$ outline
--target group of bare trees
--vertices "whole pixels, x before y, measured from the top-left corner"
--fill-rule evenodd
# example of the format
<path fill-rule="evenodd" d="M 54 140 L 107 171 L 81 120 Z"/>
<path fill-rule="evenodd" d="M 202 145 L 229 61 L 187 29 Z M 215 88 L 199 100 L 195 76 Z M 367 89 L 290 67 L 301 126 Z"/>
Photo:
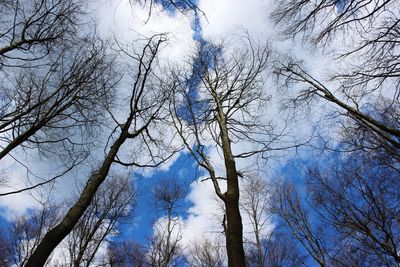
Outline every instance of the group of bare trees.
<path fill-rule="evenodd" d="M 277 72 L 292 89 L 294 84 L 301 88 L 292 100 L 295 108 L 305 104 L 313 106 L 323 101 L 332 105 L 335 110 L 328 119 L 333 119 L 336 123 L 334 138 L 339 139 L 335 146 L 325 140 L 323 147 L 325 154 L 323 162 L 313 159 L 303 175 L 305 193 L 301 193 L 292 182 L 285 182 L 278 186 L 273 210 L 280 217 L 288 235 L 296 239 L 314 263 L 323 266 L 395 266 L 399 264 L 399 236 L 400 232 L 399 209 L 400 205 L 399 176 L 399 81 L 399 16 L 398 1 L 281 1 L 273 14 L 273 18 L 277 24 L 284 24 L 286 32 L 292 36 L 301 36 L 307 43 L 310 39 L 313 46 L 320 49 L 323 55 L 335 55 L 334 63 L 338 65 L 331 73 L 330 81 L 314 76 L 305 65 L 293 58 L 283 60 Z"/>
<path fill-rule="evenodd" d="M 129 214 L 134 203 L 135 192 L 131 185 L 130 179 L 117 177 L 111 177 L 97 192 L 87 210 L 68 236 L 62 246 L 66 248 L 63 252 L 65 255 L 57 259 L 51 257 L 47 260 L 48 264 L 72 266 L 88 266 L 94 263 L 98 260 L 95 256 L 101 246 L 104 246 L 106 241 L 116 228 L 116 223 L 120 221 Z M 6 267 L 8 263 L 17 266 L 25 266 L 45 234 L 57 224 L 60 220 L 64 210 L 62 206 L 48 206 L 48 203 L 42 203 L 42 209 L 33 210 L 29 215 L 19 216 L 6 230 L 2 235 L 3 253 L 2 258 Z"/>
<path fill-rule="evenodd" d="M 194 266 L 297 266 L 313 263 L 323 266 L 392 266 L 400 264 L 400 175 L 399 29 L 400 13 L 398 1 L 331 1 L 321 0 L 307 1 L 279 0 L 271 19 L 283 29 L 284 35 L 310 44 L 323 55 L 332 59 L 336 67 L 329 80 L 324 80 L 309 70 L 307 64 L 287 55 L 271 57 L 273 51 L 267 42 L 255 40 L 246 32 L 232 43 L 200 42 L 185 64 L 164 69 L 158 64 L 159 53 L 168 42 L 166 34 L 159 34 L 127 44 L 105 42 L 96 34 L 95 25 L 86 11 L 86 2 L 71 0 L 0 1 L 0 161 L 8 159 L 27 169 L 26 158 L 32 150 L 50 165 L 55 161 L 60 166 L 57 174 L 23 188 L 2 192 L 1 197 L 35 189 L 54 182 L 75 169 L 84 183 L 78 196 L 63 207 L 42 203 L 42 209 L 18 218 L 0 239 L 0 265 L 37 266 L 60 263 L 50 258 L 56 247 L 65 247 L 66 264 L 70 266 L 87 266 L 95 264 L 114 266 L 180 266 L 185 262 Z M 136 194 L 130 178 L 119 175 L 118 166 L 141 168 L 159 166 L 183 146 L 206 176 L 202 181 L 212 183 L 216 195 L 223 204 L 221 231 L 225 238 L 225 247 L 219 241 L 203 238 L 186 248 L 181 245 L 183 226 L 178 205 L 186 195 L 186 191 L 175 179 L 161 180 L 154 189 L 154 197 L 164 216 L 153 225 L 154 233 L 147 247 L 128 240 L 119 244 L 109 242 L 118 222 L 132 210 Z M 243 161 L 265 160 L 278 150 L 299 147 L 299 143 L 288 143 L 285 127 L 278 128 L 268 117 L 272 86 L 265 85 L 273 69 L 291 97 L 284 107 L 299 110 L 305 106 L 310 110 L 322 103 L 328 103 L 335 110 L 326 119 L 336 122 L 329 137 L 322 134 L 317 146 L 323 156 L 320 161 L 310 160 L 305 172 L 299 172 L 296 182 L 268 182 L 257 173 L 243 171 Z M 164 8 L 200 11 L 192 1 L 161 1 Z M 173 147 L 164 132 L 171 125 L 181 147 Z M 107 254 L 97 258 L 101 247 L 107 247 Z M 301 179 L 304 183 L 301 191 L 295 186 Z M 327 138 L 335 139 L 334 146 Z M 243 221 L 248 224 L 244 233 Z"/>
<path fill-rule="evenodd" d="M 37 148 L 43 153 L 63 156 L 68 169 L 82 160 L 87 154 L 84 150 L 90 142 L 96 128 L 102 119 L 103 107 L 111 96 L 115 78 L 112 68 L 112 58 L 106 55 L 104 43 L 92 33 L 86 34 L 77 30 L 80 24 L 80 17 L 84 12 L 83 4 L 77 1 L 4 1 L 1 10 L 2 17 L 0 51 L 0 67 L 2 83 L 1 90 L 1 159 L 17 148 Z M 54 149 L 60 146 L 64 149 Z"/>
<path fill-rule="evenodd" d="M 110 235 L 115 234 L 116 228 L 116 224 L 129 215 L 134 204 L 136 194 L 129 177 L 125 178 L 114 176 L 105 181 L 96 193 L 90 205 L 72 231 L 65 240 L 68 245 L 69 258 L 72 266 L 89 266 L 93 263 L 100 246 L 105 244 Z"/>
<path fill-rule="evenodd" d="M 151 86 L 147 84 L 147 80 L 151 74 L 151 70 L 152 64 L 156 58 L 157 52 L 164 40 L 162 36 L 155 36 L 148 40 L 143 49 L 137 55 L 132 55 L 132 60 L 137 60 L 138 67 L 130 93 L 126 118 L 119 121 L 113 116 L 116 125 L 112 132 L 109 139 L 110 143 L 109 150 L 106 154 L 100 166 L 95 170 L 93 170 L 85 186 L 78 199 L 68 211 L 62 220 L 46 234 L 29 260 L 27 266 L 37 266 L 43 265 L 45 260 L 59 243 L 69 234 L 85 212 L 98 189 L 107 177 L 113 163 L 125 166 L 136 166 L 145 165 L 158 164 L 164 160 L 156 155 L 150 158 L 150 162 L 142 163 L 138 161 L 135 154 L 129 155 L 125 160 L 118 153 L 124 143 L 135 139 L 140 141 L 137 145 L 138 149 L 142 154 L 147 149 L 151 150 L 155 146 L 159 146 L 157 137 L 152 136 L 158 129 L 148 130 L 155 121 L 163 119 L 160 111 L 168 95 L 153 84 Z M 154 151 L 148 152 L 153 155 Z"/>
<path fill-rule="evenodd" d="M 132 240 L 124 240 L 120 242 L 112 242 L 108 248 L 108 253 L 103 262 L 115 266 L 186 266 L 223 267 L 227 264 L 226 248 L 222 238 L 224 233 L 206 234 L 200 237 L 195 237 L 189 245 L 182 242 L 182 237 L 185 233 L 184 222 L 179 216 L 184 210 L 182 203 L 184 199 L 186 187 L 175 178 L 163 178 L 155 185 L 153 191 L 153 200 L 164 215 L 153 224 L 153 233 L 146 244 L 140 244 Z M 245 189 L 242 193 L 241 213 L 251 224 L 248 237 L 244 239 L 245 261 L 247 266 L 271 266 L 294 265 L 305 262 L 295 254 L 295 246 L 291 244 L 289 240 L 279 237 L 275 233 L 271 234 L 267 228 L 271 213 L 270 185 L 258 176 L 248 176 L 243 185 Z"/>
<path fill-rule="evenodd" d="M 121 242 L 112 242 L 108 249 L 108 254 L 104 262 L 113 266 L 156 266 L 160 267 L 171 266 L 181 266 L 185 259 L 181 242 L 183 229 L 183 224 L 180 219 L 179 214 L 183 211 L 182 207 L 182 203 L 186 194 L 186 187 L 175 178 L 161 178 L 152 189 L 151 206 L 161 213 L 161 218 L 153 223 L 153 232 L 147 244 L 140 244 L 133 240 L 125 240 Z"/>
<path fill-rule="evenodd" d="M 46 218 L 51 225 L 46 229 L 35 230 L 36 235 L 26 234 L 24 243 L 29 243 L 29 251 L 24 251 L 24 260 L 20 259 L 17 263 L 26 266 L 43 266 L 57 245 L 69 234 L 70 245 L 69 250 L 75 266 L 83 264 L 89 265 L 100 244 L 115 226 L 116 221 L 123 213 L 132 200 L 131 193 L 124 193 L 130 183 L 125 180 L 123 188 L 109 187 L 103 191 L 101 196 L 96 194 L 104 181 L 109 176 L 111 165 L 136 166 L 156 166 L 170 156 L 169 149 L 156 153 L 161 144 L 157 136 L 165 116 L 161 111 L 168 95 L 153 76 L 153 66 L 160 48 L 166 40 L 164 35 L 155 35 L 147 40 L 139 41 L 131 51 L 125 50 L 120 52 L 130 59 L 130 65 L 132 69 L 130 87 L 127 91 L 126 104 L 122 110 L 116 110 L 114 105 L 118 99 L 115 94 L 116 86 L 121 75 L 117 73 L 115 57 L 111 55 L 108 45 L 97 36 L 93 29 L 92 21 L 85 18 L 85 2 L 64 0 L 54 1 L 2 1 L 0 11 L 2 15 L 0 68 L 2 81 L 1 94 L 1 158 L 9 156 L 23 166 L 27 166 L 12 154 L 14 149 L 38 150 L 51 165 L 53 155 L 61 158 L 64 168 L 60 174 L 45 181 L 31 186 L 1 194 L 8 195 L 32 189 L 53 181 L 81 163 L 88 157 L 91 149 L 95 148 L 99 132 L 107 129 L 110 134 L 104 145 L 104 158 L 97 167 L 93 167 L 88 177 L 82 177 L 86 182 L 79 196 L 65 215 L 58 219 Z M 117 154 L 124 143 L 130 143 L 129 147 L 133 148 L 129 156 Z M 115 201 L 108 204 L 104 201 Z M 125 111 L 125 117 L 120 116 Z"/>
<path fill-rule="evenodd" d="M 63 165 L 55 177 L 49 177 L 48 182 L 52 181 L 73 168 L 87 157 L 94 136 L 104 117 L 104 108 L 112 95 L 116 79 L 112 67 L 113 59 L 106 54 L 104 43 L 94 33 L 77 30 L 84 27 L 85 21 L 81 20 L 85 12 L 85 4 L 80 1 L 46 1 L 1 1 L 0 52 L 1 102 L 0 106 L 1 114 L 1 147 L 0 158 L 10 157 L 23 166 L 27 165 L 14 155 L 14 150 L 37 150 L 52 164 L 52 158 L 59 158 Z M 58 220 L 48 214 L 49 207 L 45 207 L 39 214 L 32 214 L 30 218 L 17 220 L 14 228 L 15 236 L 10 239 L 21 243 L 10 246 L 16 250 L 12 254 L 16 264 L 31 265 L 36 253 L 36 249 L 40 249 L 47 232 L 54 227 Z M 20 192 L 40 185 L 33 185 L 27 188 L 1 194 L 6 195 Z M 48 257 L 42 257 L 42 266 Z"/>

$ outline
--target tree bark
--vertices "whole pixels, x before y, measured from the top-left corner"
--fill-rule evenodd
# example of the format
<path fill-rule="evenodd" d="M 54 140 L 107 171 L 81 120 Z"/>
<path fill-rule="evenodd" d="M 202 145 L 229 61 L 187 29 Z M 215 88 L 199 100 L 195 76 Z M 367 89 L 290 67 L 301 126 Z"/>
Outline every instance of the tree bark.
<path fill-rule="evenodd" d="M 245 267 L 245 255 L 243 245 L 243 228 L 239 205 L 239 191 L 238 176 L 235 162 L 231 147 L 227 125 L 226 118 L 221 109 L 220 111 L 218 120 L 221 132 L 221 142 L 223 151 L 227 182 L 227 190 L 224 196 L 224 200 L 226 212 L 227 225 L 226 230 L 226 237 L 228 261 L 228 266 L 233 267 Z"/>
<path fill-rule="evenodd" d="M 228 261 L 228 266 L 233 267 L 240 267 L 245 266 L 245 257 L 243 245 L 243 231 L 242 220 L 239 209 L 239 202 L 236 197 L 232 196 L 228 192 L 224 195 L 226 195 L 225 204 L 227 221 L 226 234 L 227 251 Z"/>

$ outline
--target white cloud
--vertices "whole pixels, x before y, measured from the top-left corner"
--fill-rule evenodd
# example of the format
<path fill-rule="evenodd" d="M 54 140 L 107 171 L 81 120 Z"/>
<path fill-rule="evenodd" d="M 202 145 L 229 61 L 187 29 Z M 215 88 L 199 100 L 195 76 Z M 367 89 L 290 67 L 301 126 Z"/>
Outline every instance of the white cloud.
<path fill-rule="evenodd" d="M 206 39 L 211 39 L 223 37 L 235 33 L 238 29 L 243 28 L 247 29 L 251 32 L 262 33 L 269 32 L 271 28 L 268 25 L 267 17 L 268 11 L 268 2 L 260 0 L 250 0 L 246 1 L 238 0 L 199 0 L 199 7 L 206 15 L 206 17 L 202 17 L 201 21 L 203 30 L 203 34 Z"/>
<path fill-rule="evenodd" d="M 45 157 L 40 155 L 36 149 L 28 150 L 28 153 L 20 148 L 17 148 L 12 151 L 13 159 L 8 155 L 1 160 L 0 169 L 4 178 L 6 183 L 0 187 L 0 192 L 4 193 L 22 189 L 41 183 L 64 172 L 67 168 L 61 161 L 54 156 Z M 2 216 L 11 221 L 20 216 L 29 209 L 36 208 L 41 208 L 40 202 L 50 202 L 54 205 L 53 201 L 62 201 L 65 197 L 70 195 L 76 188 L 76 173 L 72 171 L 67 174 L 58 178 L 55 181 L 36 188 L 32 190 L 21 193 L 0 197 L 0 205 L 3 209 Z M 87 178 L 87 168 L 80 168 L 80 178 Z M 15 157 L 19 161 L 14 161 Z"/>
<path fill-rule="evenodd" d="M 193 206 L 188 210 L 189 216 L 184 222 L 185 224 L 185 230 L 182 239 L 182 243 L 185 247 L 189 246 L 192 242 L 200 237 L 209 236 L 217 237 L 222 235 L 222 225 L 223 211 L 221 207 L 222 203 L 217 198 L 210 180 L 203 182 L 193 182 L 190 187 L 191 191 L 188 196 L 187 199 L 193 203 Z"/>
<path fill-rule="evenodd" d="M 99 28 L 102 35 L 110 38 L 114 38 L 123 44 L 124 42 L 131 43 L 138 39 L 142 39 L 157 34 L 164 33 L 168 35 L 168 46 L 164 48 L 161 54 L 161 58 L 165 60 L 163 63 L 169 62 L 179 62 L 183 57 L 189 53 L 194 45 L 194 42 L 192 38 L 193 32 L 191 25 L 193 17 L 190 14 L 186 15 L 178 12 L 173 15 L 163 12 L 159 5 L 153 5 L 150 18 L 148 6 L 141 5 L 135 1 L 123 0 L 120 1 L 109 1 L 105 3 L 100 3 L 98 9 L 100 23 Z"/>

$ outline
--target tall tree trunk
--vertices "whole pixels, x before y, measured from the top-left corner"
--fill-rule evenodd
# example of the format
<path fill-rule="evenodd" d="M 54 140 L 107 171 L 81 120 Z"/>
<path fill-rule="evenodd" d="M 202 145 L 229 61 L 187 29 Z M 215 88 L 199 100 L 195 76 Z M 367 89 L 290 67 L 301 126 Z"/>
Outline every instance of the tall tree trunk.
<path fill-rule="evenodd" d="M 226 231 L 227 254 L 228 258 L 228 266 L 233 267 L 240 267 L 245 266 L 245 257 L 243 245 L 243 230 L 242 221 L 239 209 L 239 203 L 237 197 L 231 195 L 227 192 L 226 194 L 225 205 L 227 222 Z"/>
<path fill-rule="evenodd" d="M 243 231 L 242 220 L 239 207 L 239 191 L 238 176 L 235 162 L 231 147 L 231 143 L 229 137 L 226 120 L 225 116 L 220 112 L 219 120 L 223 153 L 227 179 L 227 189 L 224 200 L 226 212 L 227 225 L 226 226 L 226 237 L 228 261 L 228 265 L 231 267 L 245 267 L 245 255 L 243 245 Z"/>
<path fill-rule="evenodd" d="M 92 174 L 80 197 L 73 207 L 71 207 L 61 222 L 47 233 L 27 262 L 26 267 L 35 267 L 44 266 L 45 263 L 50 255 L 56 247 L 72 230 L 86 210 L 100 185 L 108 175 L 111 165 L 121 146 L 128 137 L 128 130 L 124 129 L 109 151 L 100 168 Z"/>
<path fill-rule="evenodd" d="M 262 267 L 263 267 L 263 261 L 262 246 L 260 236 L 259 221 L 258 223 L 257 217 L 256 210 L 253 218 L 255 223 L 255 233 L 257 249 L 257 266 Z"/>

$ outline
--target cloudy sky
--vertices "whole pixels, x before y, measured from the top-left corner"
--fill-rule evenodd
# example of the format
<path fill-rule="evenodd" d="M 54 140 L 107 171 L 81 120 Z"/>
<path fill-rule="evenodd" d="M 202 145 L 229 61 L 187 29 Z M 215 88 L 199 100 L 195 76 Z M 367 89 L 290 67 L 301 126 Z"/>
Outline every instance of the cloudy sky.
<path fill-rule="evenodd" d="M 182 62 L 192 52 L 199 38 L 204 40 L 217 42 L 228 39 L 232 41 L 236 34 L 242 34 L 244 30 L 248 30 L 251 35 L 268 40 L 272 43 L 279 43 L 285 49 L 290 49 L 288 44 L 280 42 L 274 35 L 274 30 L 267 20 L 270 10 L 269 2 L 258 0 L 243 1 L 237 0 L 202 0 L 197 3 L 199 8 L 205 15 L 199 14 L 197 18 L 192 11 L 184 14 L 177 12 L 165 12 L 159 5 L 155 7 L 149 19 L 148 10 L 139 5 L 131 5 L 126 1 L 115 2 L 111 1 L 99 6 L 98 10 L 101 18 L 108 18 L 100 20 L 100 28 L 103 34 L 115 36 L 119 39 L 128 41 L 137 38 L 141 35 L 146 36 L 156 33 L 167 33 L 171 36 L 168 46 L 162 51 L 161 56 L 165 62 Z M 196 164 L 186 153 L 182 153 L 174 162 L 169 164 L 169 168 L 146 175 L 134 174 L 135 182 L 140 194 L 133 223 L 129 221 L 120 225 L 118 241 L 131 238 L 146 243 L 152 234 L 151 224 L 158 219 L 161 214 L 148 209 L 151 198 L 151 189 L 160 177 L 178 177 L 182 183 L 189 186 L 188 194 L 184 202 L 187 211 L 181 215 L 184 228 L 182 241 L 186 246 L 194 238 L 208 234 L 219 237 L 222 212 L 210 181 L 200 182 L 204 174 L 196 169 Z M 270 165 L 276 166 L 276 170 L 267 173 L 278 177 L 286 162 L 275 162 Z M 215 152 L 213 160 L 222 164 L 220 156 Z M 275 107 L 268 112 L 273 116 L 278 112 Z M 251 162 L 239 162 L 239 166 L 244 167 Z M 301 50 L 300 56 L 308 56 L 306 51 Z M 244 216 L 244 225 L 249 227 L 249 223 Z M 297 131 L 303 130 L 308 131 L 301 126 Z"/>
<path fill-rule="evenodd" d="M 179 62 L 185 59 L 194 50 L 198 37 L 208 41 L 221 41 L 247 29 L 253 34 L 261 36 L 266 36 L 272 32 L 267 22 L 268 6 L 264 1 L 254 1 L 246 2 L 237 0 L 233 1 L 224 0 L 220 1 L 207 0 L 198 2 L 199 8 L 206 16 L 200 14 L 198 21 L 192 11 L 184 14 L 177 12 L 165 12 L 157 5 L 149 19 L 147 10 L 138 5 L 131 6 L 128 1 L 110 2 L 98 9 L 102 18 L 109 18 L 101 21 L 100 28 L 104 34 L 109 34 L 128 41 L 140 35 L 148 36 L 154 33 L 168 33 L 171 37 L 167 48 L 162 51 L 161 57 L 167 62 Z M 133 224 L 127 223 L 121 224 L 120 229 L 121 235 L 117 239 L 133 238 L 146 243 L 152 232 L 151 224 L 160 214 L 156 212 L 149 212 L 148 206 L 151 201 L 151 189 L 159 177 L 177 177 L 189 188 L 185 203 L 187 210 L 182 216 L 184 229 L 182 242 L 186 245 L 194 238 L 207 234 L 216 235 L 221 232 L 220 225 L 221 210 L 210 181 L 200 182 L 203 173 L 196 170 L 196 163 L 186 154 L 181 154 L 168 170 L 159 171 L 143 178 L 140 174 L 134 175 L 136 184 L 140 194 L 140 198 L 137 205 Z M 213 161 L 222 161 L 216 154 Z"/>

